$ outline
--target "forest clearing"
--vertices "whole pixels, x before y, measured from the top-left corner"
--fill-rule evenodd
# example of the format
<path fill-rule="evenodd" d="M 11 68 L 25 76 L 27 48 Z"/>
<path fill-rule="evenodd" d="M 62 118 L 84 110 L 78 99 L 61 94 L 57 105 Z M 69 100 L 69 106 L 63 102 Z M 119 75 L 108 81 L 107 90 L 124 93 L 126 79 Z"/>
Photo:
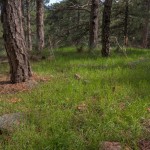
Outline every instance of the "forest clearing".
<path fill-rule="evenodd" d="M 0 150 L 150 150 L 150 0 L 58 0 L 0 0 L 1 21 L 0 26 Z"/>

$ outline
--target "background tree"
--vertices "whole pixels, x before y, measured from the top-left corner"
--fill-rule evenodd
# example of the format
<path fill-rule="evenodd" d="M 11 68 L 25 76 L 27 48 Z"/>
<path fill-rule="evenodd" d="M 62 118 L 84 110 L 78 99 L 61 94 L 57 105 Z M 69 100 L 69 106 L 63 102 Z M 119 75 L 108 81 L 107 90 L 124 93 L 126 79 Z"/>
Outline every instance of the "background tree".
<path fill-rule="evenodd" d="M 95 48 L 96 48 L 98 40 L 98 34 L 99 20 L 99 16 L 98 18 L 99 14 L 99 10 L 98 12 L 99 8 L 99 0 L 91 0 L 91 6 L 90 21 L 90 34 L 89 43 L 89 47 L 90 51 Z"/>
<path fill-rule="evenodd" d="M 107 57 L 109 56 L 110 52 L 110 20 L 111 14 L 112 0 L 105 0 L 104 5 L 103 15 L 102 26 L 102 56 Z"/>
<path fill-rule="evenodd" d="M 41 51 L 44 47 L 45 43 L 44 36 L 44 1 L 42 0 L 36 0 L 36 10 L 37 8 L 36 13 L 36 18 L 37 32 L 37 46 L 39 51 Z"/>
<path fill-rule="evenodd" d="M 148 44 L 148 38 L 150 30 L 149 31 L 150 25 L 149 26 L 150 18 L 150 1 L 149 0 L 145 0 L 143 3 L 143 5 L 145 12 L 143 23 L 143 45 L 142 43 L 143 48 L 147 48 Z"/>
<path fill-rule="evenodd" d="M 68 46 L 73 45 L 78 47 L 83 46 L 88 46 L 89 36 L 89 29 L 90 11 L 89 6 L 87 2 L 87 0 L 80 1 L 74 0 L 70 0 L 66 1 L 62 1 L 61 3 L 57 3 L 47 7 L 46 12 L 47 14 L 45 22 L 45 27 L 48 32 L 47 31 L 45 35 L 47 40 L 49 35 L 50 35 L 53 46 L 53 47 L 62 46 Z"/>
<path fill-rule="evenodd" d="M 128 26 L 129 12 L 129 0 L 125 0 L 125 11 L 124 24 L 124 45 L 127 46 L 128 44 Z"/>

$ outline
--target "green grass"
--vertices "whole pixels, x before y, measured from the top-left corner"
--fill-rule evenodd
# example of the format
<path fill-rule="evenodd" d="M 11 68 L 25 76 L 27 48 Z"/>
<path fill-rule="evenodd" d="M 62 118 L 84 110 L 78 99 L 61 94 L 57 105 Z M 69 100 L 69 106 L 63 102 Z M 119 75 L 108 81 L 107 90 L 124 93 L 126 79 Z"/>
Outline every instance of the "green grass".
<path fill-rule="evenodd" d="M 55 54 L 55 61 L 43 60 L 40 62 L 33 62 L 32 67 L 33 71 L 41 75 L 46 75 L 53 76 L 50 81 L 41 84 L 30 92 L 1 95 L 0 110 L 1 115 L 6 113 L 21 112 L 26 113 L 26 122 L 21 125 L 14 133 L 10 135 L 10 140 L 6 140 L 4 136 L 0 134 L 1 149 L 10 150 L 99 150 L 101 141 L 117 141 L 127 145 L 136 150 L 138 150 L 137 146 L 137 142 L 141 139 L 150 137 L 143 128 L 142 120 L 146 119 L 150 119 L 150 114 L 147 110 L 150 106 L 150 50 L 128 49 L 128 58 L 115 53 L 114 52 L 110 58 L 101 58 L 96 51 L 94 56 L 87 53 L 77 54 L 73 48 L 64 48 L 58 50 Z M 12 98 L 17 97 L 23 101 L 13 104 L 5 101 L 8 99 Z M 8 71 L 8 67 L 0 65 L 0 71 L 4 74 Z M 77 107 L 82 104 L 86 104 L 86 109 L 80 112 Z M 73 76 L 78 73 L 81 77 L 81 80 L 76 80 Z"/>

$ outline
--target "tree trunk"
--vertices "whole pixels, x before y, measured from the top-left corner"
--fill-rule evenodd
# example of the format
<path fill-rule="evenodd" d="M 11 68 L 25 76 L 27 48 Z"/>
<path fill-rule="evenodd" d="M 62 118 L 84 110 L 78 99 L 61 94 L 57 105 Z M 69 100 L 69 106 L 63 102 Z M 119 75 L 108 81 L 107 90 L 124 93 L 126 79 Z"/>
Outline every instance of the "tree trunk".
<path fill-rule="evenodd" d="M 30 12 L 30 0 L 26 0 L 26 5 L 27 9 L 26 7 L 27 11 L 27 45 L 29 50 L 31 51 L 32 49 L 32 43 L 31 32 L 31 28 L 30 19 L 31 21 L 30 17 L 31 19 Z"/>
<path fill-rule="evenodd" d="M 147 19 L 145 19 L 143 31 L 143 46 L 141 47 L 146 48 L 147 48 L 148 42 L 149 26 L 149 20 Z"/>
<path fill-rule="evenodd" d="M 96 48 L 98 40 L 98 24 L 99 26 L 98 21 L 99 21 L 98 17 L 99 11 L 99 0 L 92 0 L 90 19 L 90 30 L 89 45 L 89 51 L 90 51 L 95 48 Z"/>
<path fill-rule="evenodd" d="M 80 10 L 78 8 L 77 13 L 77 31 L 79 31 L 80 19 Z M 77 48 L 79 46 L 80 42 L 80 38 L 77 37 L 77 43 L 76 41 Z M 78 2 L 77 4 L 79 5 Z"/>
<path fill-rule="evenodd" d="M 150 15 L 150 1 L 148 0 L 146 2 L 145 0 L 145 5 L 147 14 L 145 18 L 144 19 L 143 35 L 143 41 L 142 46 L 143 48 L 147 48 L 148 44 L 148 36 L 150 31 L 149 30 Z"/>
<path fill-rule="evenodd" d="M 129 0 L 126 0 L 125 3 L 126 3 L 125 6 L 125 13 L 124 26 L 124 45 L 127 46 L 128 44 L 128 25 L 129 11 Z"/>
<path fill-rule="evenodd" d="M 4 36 L 3 34 L 4 39 L 4 43 L 9 61 L 11 78 L 10 79 L 12 83 L 17 83 L 27 81 L 31 75 L 31 71 L 28 59 L 27 50 L 25 46 L 25 40 L 23 28 L 22 17 L 21 0 L 3 0 L 2 18 L 3 28 Z"/>
<path fill-rule="evenodd" d="M 112 0 L 105 0 L 104 5 L 103 15 L 102 26 L 102 56 L 104 57 L 108 57 L 110 53 L 110 20 L 111 14 Z"/>
<path fill-rule="evenodd" d="M 41 51 L 44 47 L 45 43 L 44 42 L 44 1 L 42 0 L 36 0 L 37 10 L 36 18 L 37 24 L 37 42 L 38 50 Z"/>

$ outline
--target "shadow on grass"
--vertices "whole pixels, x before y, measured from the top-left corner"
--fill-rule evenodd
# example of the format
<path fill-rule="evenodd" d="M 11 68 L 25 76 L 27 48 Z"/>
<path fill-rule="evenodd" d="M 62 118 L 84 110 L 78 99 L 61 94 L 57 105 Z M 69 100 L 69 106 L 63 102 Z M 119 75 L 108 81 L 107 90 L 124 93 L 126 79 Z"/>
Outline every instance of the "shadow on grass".
<path fill-rule="evenodd" d="M 87 51 L 86 51 L 79 53 L 74 50 L 71 51 L 59 50 L 55 52 L 56 57 L 58 58 L 62 57 L 67 59 L 64 60 L 73 60 L 77 59 L 75 60 L 90 59 L 98 59 L 96 58 L 108 59 L 101 56 L 101 51 L 96 50 L 90 53 Z M 150 53 L 150 50 L 146 49 L 141 50 L 139 49 L 134 49 L 130 48 L 128 49 L 127 50 L 127 55 L 128 57 L 132 57 L 134 56 L 139 57 Z M 110 56 L 110 58 L 121 57 L 125 58 L 123 57 L 125 57 L 124 54 L 116 53 L 113 49 Z"/>
<path fill-rule="evenodd" d="M 56 52 L 55 53 L 56 57 L 61 58 L 59 57 L 67 58 L 64 60 L 73 60 L 78 59 L 76 60 L 89 59 L 95 59 L 101 57 L 100 52 L 98 54 L 98 51 L 93 53 L 84 52 L 80 53 L 79 53 L 75 51 L 63 52 L 65 51 L 58 51 Z"/>
<path fill-rule="evenodd" d="M 131 57 L 134 55 L 139 56 L 146 55 L 144 54 L 150 53 L 150 50 L 146 49 L 136 49 L 128 48 L 127 51 L 127 55 Z"/>

